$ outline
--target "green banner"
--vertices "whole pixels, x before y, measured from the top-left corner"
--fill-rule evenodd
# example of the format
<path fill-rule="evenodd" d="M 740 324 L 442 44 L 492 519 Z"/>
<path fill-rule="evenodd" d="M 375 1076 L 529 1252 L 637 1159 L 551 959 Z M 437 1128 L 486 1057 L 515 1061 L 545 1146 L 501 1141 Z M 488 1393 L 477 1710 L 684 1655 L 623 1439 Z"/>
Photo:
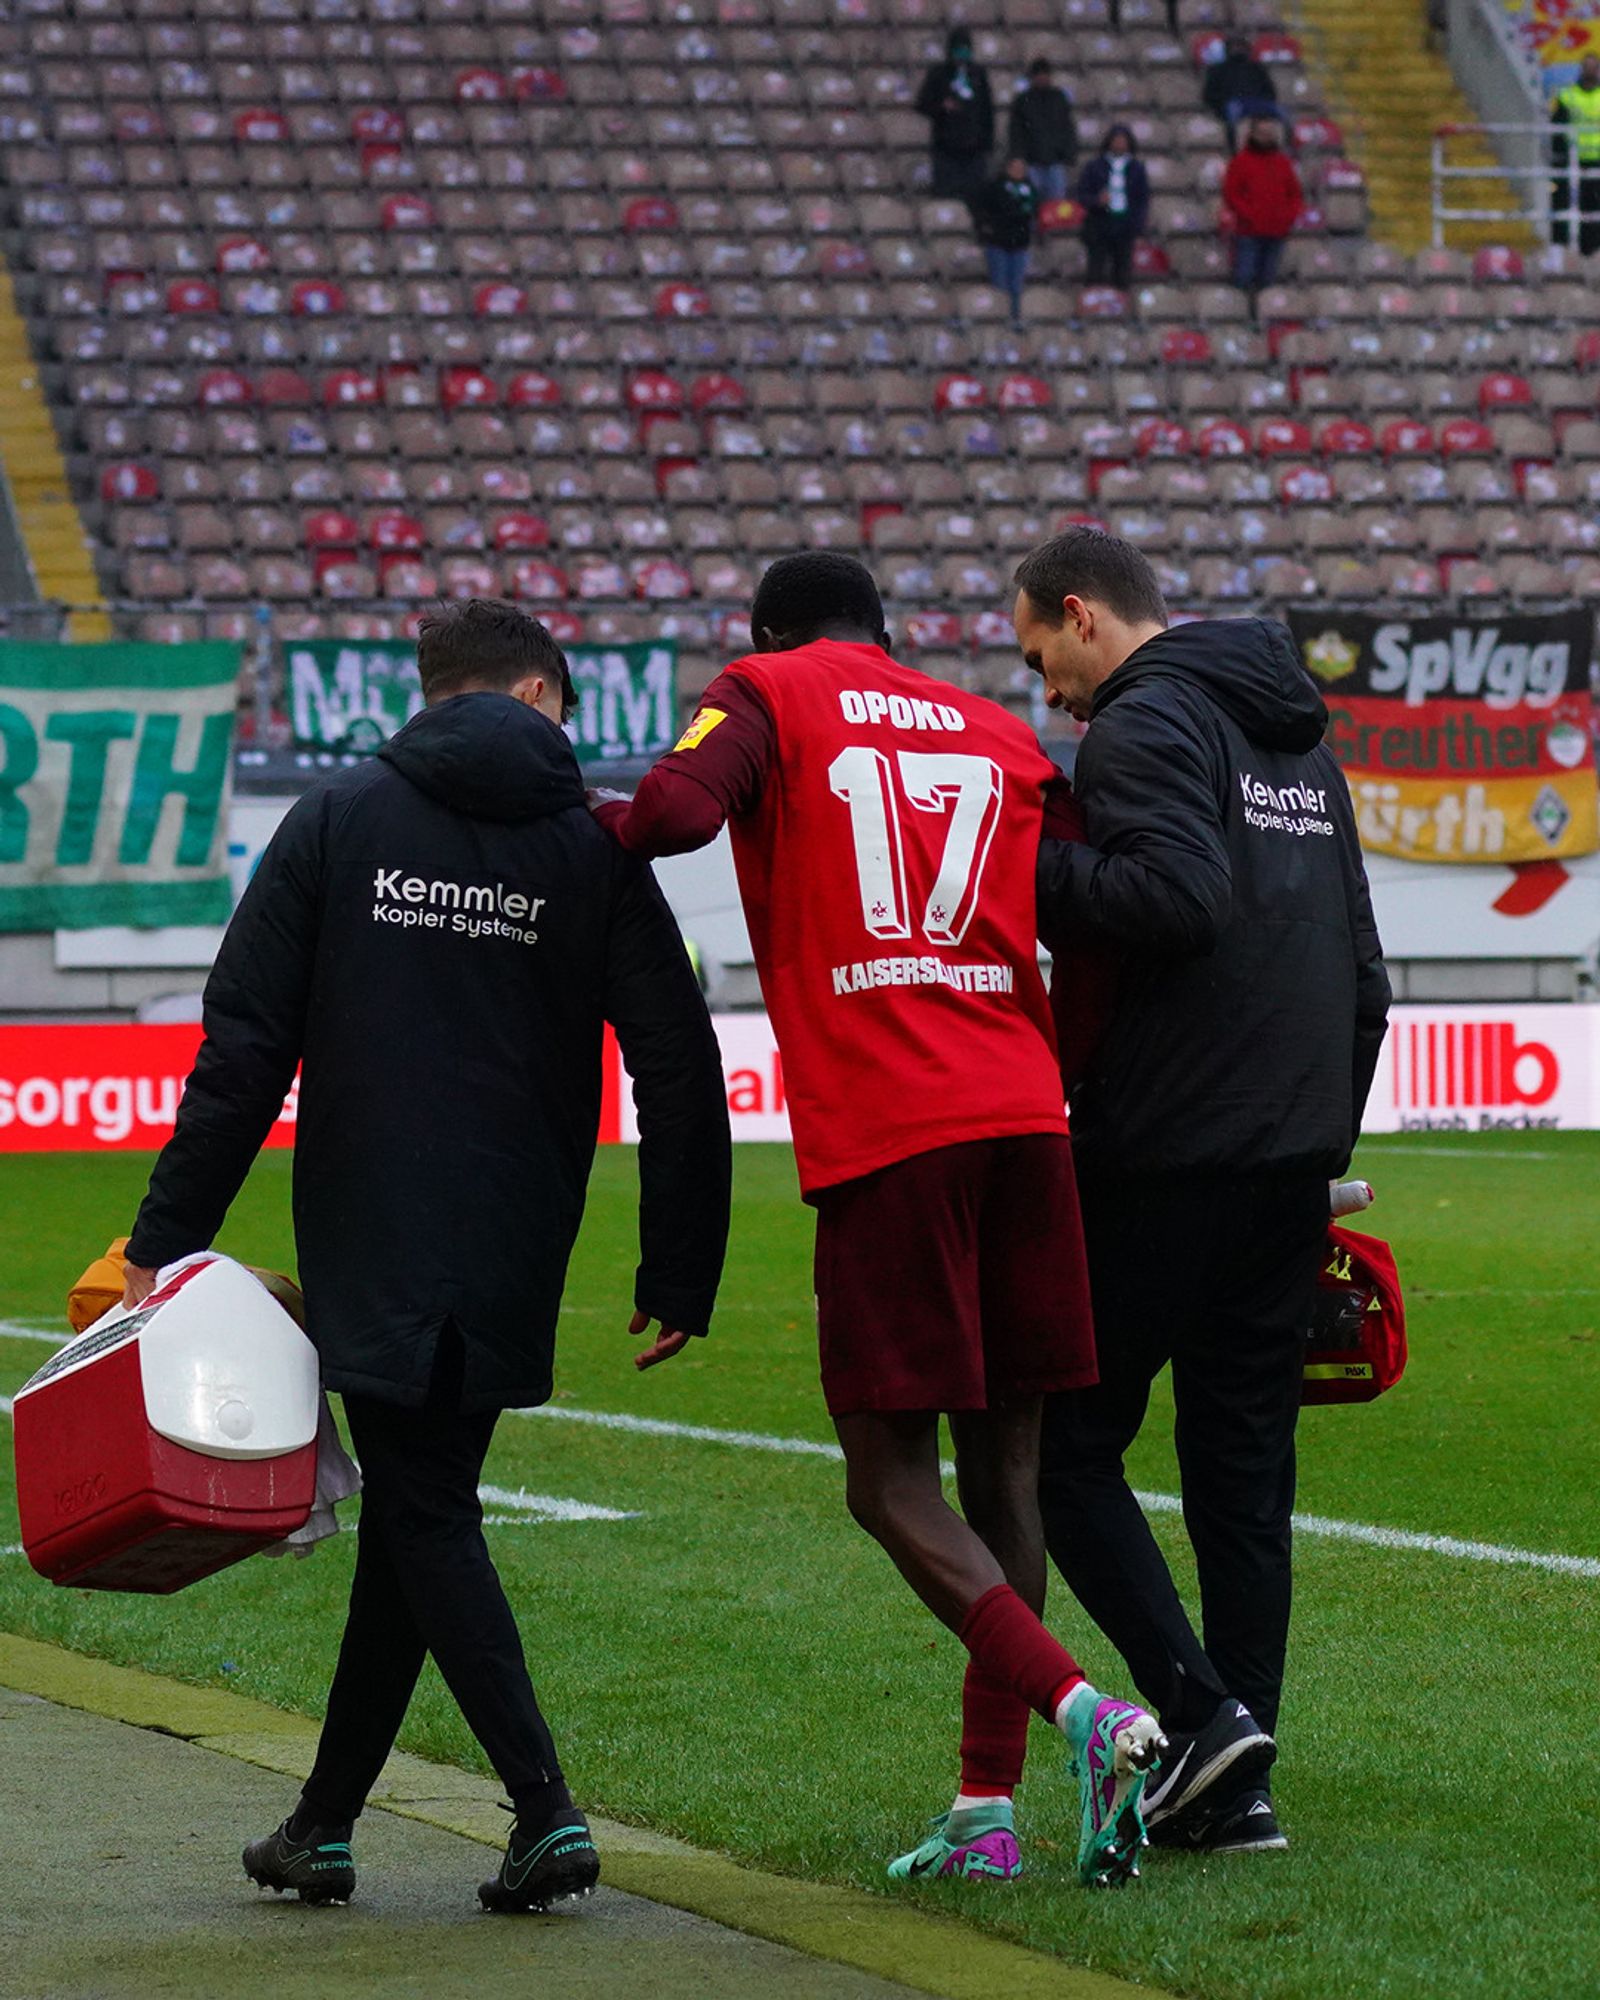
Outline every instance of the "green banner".
<path fill-rule="evenodd" d="M 406 642 L 381 640 L 316 640 L 287 643 L 285 661 L 291 724 L 297 749 L 345 758 L 370 754 L 421 709 L 422 698 L 413 646 Z M 669 748 L 677 733 L 676 640 L 662 639 L 611 646 L 569 646 L 565 650 L 578 698 L 578 710 L 568 729 L 581 764 L 596 765 L 655 756 Z"/>
<path fill-rule="evenodd" d="M 231 911 L 226 846 L 239 649 L 228 643 L 52 645 L 0 642 L 0 931 L 223 923 Z"/>

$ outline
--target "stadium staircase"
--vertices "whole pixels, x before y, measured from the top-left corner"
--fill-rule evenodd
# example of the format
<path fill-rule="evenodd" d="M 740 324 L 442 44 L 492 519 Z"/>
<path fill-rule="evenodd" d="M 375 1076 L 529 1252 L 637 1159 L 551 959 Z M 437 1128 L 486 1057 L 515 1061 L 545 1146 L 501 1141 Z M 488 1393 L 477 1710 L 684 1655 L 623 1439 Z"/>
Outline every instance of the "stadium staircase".
<path fill-rule="evenodd" d="M 1297 23 L 1348 138 L 1350 153 L 1366 173 L 1372 235 L 1409 253 L 1423 250 L 1432 241 L 1431 146 L 1435 128 L 1442 124 L 1472 125 L 1479 118 L 1458 88 L 1445 56 L 1425 46 L 1423 10 L 1411 0 L 1299 0 Z M 1450 205 L 1508 211 L 1519 205 L 1485 140 L 1463 137 L 1452 144 L 1451 163 L 1481 167 L 1482 178 L 1453 182 Z M 1537 246 L 1532 227 L 1498 223 L 1452 224 L 1451 241 L 1459 245 L 1509 244 L 1525 250 Z"/>
<path fill-rule="evenodd" d="M 14 519 L 26 568 L 40 598 L 83 608 L 71 620 L 71 637 L 86 640 L 109 638 L 110 624 L 106 614 L 89 608 L 102 603 L 90 538 L 71 492 L 69 474 L 42 386 L 25 321 L 19 311 L 9 271 L 0 265 L 0 459 L 10 491 Z"/>

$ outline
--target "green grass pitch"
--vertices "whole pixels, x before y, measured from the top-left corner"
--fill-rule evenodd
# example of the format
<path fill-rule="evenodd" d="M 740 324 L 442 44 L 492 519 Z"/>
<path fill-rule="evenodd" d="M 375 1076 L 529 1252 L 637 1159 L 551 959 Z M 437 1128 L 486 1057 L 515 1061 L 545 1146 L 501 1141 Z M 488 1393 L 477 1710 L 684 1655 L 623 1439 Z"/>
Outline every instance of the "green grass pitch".
<path fill-rule="evenodd" d="M 1031 1877 L 1011 1890 L 937 1885 L 909 1892 L 1032 1945 L 1205 2000 L 1581 2000 L 1600 1993 L 1600 1735 L 1596 1722 L 1600 1579 L 1523 1566 L 1304 1535 L 1277 1801 L 1294 1846 L 1288 1855 L 1211 1859 L 1150 1855 L 1141 1881 L 1123 1894 L 1089 1894 L 1071 1880 L 1073 1805 L 1060 1744 L 1039 1727 L 1019 1819 Z M 882 1888 L 885 1859 L 913 1842 L 953 1789 L 960 1655 L 845 1517 L 840 1466 L 825 1459 L 508 1416 L 496 1436 L 486 1478 L 638 1516 L 489 1528 L 578 1795 L 594 1807 L 779 1870 Z M 1549 1553 L 1600 1556 L 1600 1134 L 1371 1142 L 1358 1161 L 1381 1195 L 1369 1227 L 1395 1241 L 1410 1297 L 1413 1366 L 1401 1388 L 1375 1406 L 1309 1412 L 1302 1428 L 1301 1508 L 1309 1514 Z M 645 1378 L 630 1367 L 633 1161 L 622 1149 L 601 1156 L 564 1315 L 558 1397 L 563 1406 L 819 1440 L 830 1435 L 815 1383 L 808 1226 L 786 1148 L 740 1149 L 735 1240 L 714 1336 Z M 0 1627 L 317 1714 L 332 1663 L 354 1546 L 348 1535 L 302 1564 L 251 1562 L 164 1601 L 50 1589 L 15 1554 L 0 1558 Z M 128 1227 L 149 1162 L 135 1155 L 0 1159 L 0 1321 L 44 1326 L 82 1263 Z M 260 1262 L 290 1264 L 287 1158 L 264 1159 L 235 1208 L 221 1246 Z M 430 1668 L 406 1726 L 406 1748 L 482 1769 L 477 1751 Z M 1121 1667 L 1058 1587 L 1050 1618 L 1100 1684 L 1121 1689 Z M 1141 1488 L 1174 1491 L 1170 1442 L 1159 1403 L 1132 1469 Z M 11 1392 L 44 1357 L 37 1342 L 0 1334 L 0 1391 Z M 1179 1522 L 1164 1513 L 1156 1525 L 1181 1577 L 1190 1576 Z M 0 1546 L 18 1539 L 9 1469 L 0 1478 Z"/>

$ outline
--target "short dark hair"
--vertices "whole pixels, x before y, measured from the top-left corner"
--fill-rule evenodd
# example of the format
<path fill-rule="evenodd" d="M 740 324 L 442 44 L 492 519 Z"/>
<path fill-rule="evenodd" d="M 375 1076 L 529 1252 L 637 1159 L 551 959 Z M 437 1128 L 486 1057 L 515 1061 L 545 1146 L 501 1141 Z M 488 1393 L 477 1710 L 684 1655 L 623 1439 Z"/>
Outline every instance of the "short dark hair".
<path fill-rule="evenodd" d="M 766 631 L 794 646 L 809 642 L 829 626 L 857 627 L 877 638 L 885 632 L 885 619 L 879 590 L 869 570 L 855 558 L 835 551 L 817 551 L 779 557 L 766 571 L 758 585 L 751 609 L 751 639 L 758 647 Z"/>
<path fill-rule="evenodd" d="M 543 624 L 512 604 L 502 600 L 475 597 L 458 601 L 441 601 L 424 612 L 418 624 L 417 661 L 424 698 L 429 704 L 468 690 L 506 690 L 531 674 L 560 683 L 564 721 L 576 710 L 576 694 L 564 652 Z"/>
<path fill-rule="evenodd" d="M 1063 603 L 1068 594 L 1105 605 L 1115 616 L 1130 624 L 1154 622 L 1166 627 L 1168 615 L 1158 579 L 1148 559 L 1132 544 L 1103 530 L 1082 526 L 1070 529 L 1031 552 L 1017 567 L 1014 580 L 1040 619 L 1058 627 L 1063 621 Z"/>
<path fill-rule="evenodd" d="M 1030 77 L 1052 73 L 1053 66 L 1048 58 L 1040 56 L 1032 60 L 1029 64 L 1027 73 Z"/>

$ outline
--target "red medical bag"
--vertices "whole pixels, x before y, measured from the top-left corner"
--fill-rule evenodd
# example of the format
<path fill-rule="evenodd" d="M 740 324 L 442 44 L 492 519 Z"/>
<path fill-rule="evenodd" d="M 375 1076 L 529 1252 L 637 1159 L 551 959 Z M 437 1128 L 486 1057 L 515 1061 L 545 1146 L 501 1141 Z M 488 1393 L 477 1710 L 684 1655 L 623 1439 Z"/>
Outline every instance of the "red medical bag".
<path fill-rule="evenodd" d="M 1331 1223 L 1310 1326 L 1307 1331 L 1302 1396 L 1305 1405 L 1370 1401 L 1395 1384 L 1403 1374 L 1407 1360 L 1405 1313 L 1398 1272 L 1389 1244 Z"/>
<path fill-rule="evenodd" d="M 56 1353 L 15 1396 L 13 1414 L 18 1502 L 24 1548 L 35 1570 L 57 1584 L 167 1594 L 281 1540 L 305 1524 L 315 1495 L 319 1392 L 316 1353 L 292 1319 L 253 1276 L 227 1258 L 211 1257 L 184 1265 L 136 1310 L 113 1310 Z"/>

